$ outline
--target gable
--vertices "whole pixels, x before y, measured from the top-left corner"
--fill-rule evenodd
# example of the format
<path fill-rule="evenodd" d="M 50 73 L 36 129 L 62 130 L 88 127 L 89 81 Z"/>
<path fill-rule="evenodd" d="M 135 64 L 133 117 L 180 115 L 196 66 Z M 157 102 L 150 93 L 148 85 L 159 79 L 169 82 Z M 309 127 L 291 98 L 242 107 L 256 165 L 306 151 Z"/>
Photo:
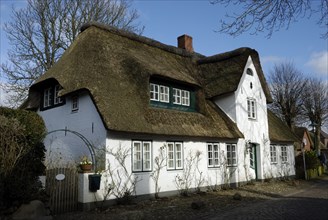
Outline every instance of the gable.
<path fill-rule="evenodd" d="M 237 90 L 239 84 L 249 57 L 251 57 L 252 60 L 268 103 L 273 102 L 261 67 L 258 53 L 254 50 L 249 48 L 239 48 L 239 49 L 210 57 L 202 58 L 197 61 L 199 65 L 201 82 L 202 82 L 208 98 L 211 98 L 231 93 Z"/>

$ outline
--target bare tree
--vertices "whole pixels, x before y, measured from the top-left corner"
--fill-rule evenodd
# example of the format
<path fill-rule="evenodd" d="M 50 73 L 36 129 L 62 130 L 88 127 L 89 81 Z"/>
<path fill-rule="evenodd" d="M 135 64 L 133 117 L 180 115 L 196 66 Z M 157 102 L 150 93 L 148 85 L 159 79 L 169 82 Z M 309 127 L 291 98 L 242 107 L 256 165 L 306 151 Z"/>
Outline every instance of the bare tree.
<path fill-rule="evenodd" d="M 315 144 L 315 148 L 318 154 L 320 154 L 320 150 L 319 145 L 321 127 L 328 121 L 328 89 L 327 82 L 317 79 L 313 78 L 309 80 L 309 82 L 304 90 L 303 97 L 304 103 L 303 108 L 303 112 L 307 117 L 311 123 L 316 125 L 315 128 L 315 140 L 317 140 Z"/>
<path fill-rule="evenodd" d="M 269 106 L 272 111 L 278 115 L 292 130 L 296 123 L 302 121 L 302 106 L 303 104 L 302 93 L 306 85 L 306 80 L 302 73 L 298 70 L 296 68 L 293 63 L 289 62 L 285 62 L 283 63 L 275 65 L 273 71 L 270 72 L 269 80 L 270 82 L 270 89 L 273 100 L 273 103 Z"/>
<path fill-rule="evenodd" d="M 243 0 L 211 0 L 212 5 L 219 3 L 227 6 L 230 4 L 242 6 L 242 10 L 240 13 L 228 14 L 226 15 L 227 21 L 222 20 L 220 21 L 221 25 L 219 32 L 229 34 L 233 36 L 237 36 L 245 32 L 250 31 L 254 34 L 261 32 L 268 31 L 267 37 L 271 37 L 274 31 L 280 30 L 282 28 L 288 29 L 291 23 L 296 22 L 298 18 L 309 17 L 313 14 L 320 14 L 320 18 L 316 23 L 324 29 L 323 38 L 328 38 L 328 0 L 320 0 L 316 1 L 306 0 L 263 0 L 259 1 Z"/>
<path fill-rule="evenodd" d="M 28 89 L 37 78 L 51 67 L 74 40 L 77 36 L 80 28 L 82 24 L 91 21 L 95 21 L 107 24 L 129 31 L 135 32 L 140 34 L 144 29 L 136 22 L 139 16 L 136 10 L 131 9 L 130 0 L 27 0 L 27 7 L 19 10 L 12 8 L 12 21 L 5 23 L 4 28 L 7 34 L 11 47 L 8 53 L 8 62 L 0 65 L 8 81 L 8 86 L 6 89 L 9 94 L 10 105 L 15 106 L 19 105 L 26 97 Z"/>

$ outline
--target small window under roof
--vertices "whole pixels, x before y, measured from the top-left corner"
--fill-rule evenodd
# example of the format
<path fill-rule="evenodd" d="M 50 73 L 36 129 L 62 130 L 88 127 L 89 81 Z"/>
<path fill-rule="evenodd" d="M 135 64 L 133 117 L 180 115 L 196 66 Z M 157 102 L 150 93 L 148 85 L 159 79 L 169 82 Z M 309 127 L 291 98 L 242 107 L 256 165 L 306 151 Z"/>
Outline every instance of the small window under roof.
<path fill-rule="evenodd" d="M 249 75 L 253 76 L 253 72 L 251 68 L 247 68 L 246 74 L 247 73 Z"/>

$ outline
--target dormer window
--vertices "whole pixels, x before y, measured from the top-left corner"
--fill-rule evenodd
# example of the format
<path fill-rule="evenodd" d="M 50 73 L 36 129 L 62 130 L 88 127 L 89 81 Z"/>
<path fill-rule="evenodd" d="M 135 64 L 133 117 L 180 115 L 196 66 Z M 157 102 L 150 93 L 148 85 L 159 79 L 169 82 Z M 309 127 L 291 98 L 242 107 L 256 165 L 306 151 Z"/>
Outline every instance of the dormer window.
<path fill-rule="evenodd" d="M 47 87 L 44 91 L 43 102 L 43 107 L 46 108 L 51 106 L 52 104 L 52 89 L 50 86 L 48 89 Z"/>
<path fill-rule="evenodd" d="M 185 111 L 195 111 L 195 96 L 194 91 L 185 86 L 175 85 L 174 83 L 162 82 L 164 83 L 159 82 L 155 81 L 157 82 L 151 82 L 150 85 L 150 104 L 155 107 L 157 107 L 173 109 Z"/>
<path fill-rule="evenodd" d="M 181 105 L 185 106 L 189 106 L 190 104 L 190 92 L 186 90 L 184 90 L 173 88 L 173 104 Z"/>
<path fill-rule="evenodd" d="M 181 104 L 185 106 L 189 106 L 190 104 L 190 92 L 185 90 L 181 90 Z"/>
<path fill-rule="evenodd" d="M 61 88 L 61 86 L 60 85 L 56 85 L 54 88 L 54 104 L 56 104 L 54 105 L 59 104 L 63 102 L 62 98 L 58 96 L 59 91 Z"/>
<path fill-rule="evenodd" d="M 181 103 L 181 90 L 179 89 L 173 88 L 173 104 L 177 104 L 180 105 Z"/>
<path fill-rule="evenodd" d="M 165 86 L 159 86 L 160 90 L 160 94 L 159 92 L 160 95 L 159 100 L 162 102 L 169 103 L 169 87 Z"/>
<path fill-rule="evenodd" d="M 159 101 L 159 85 L 151 83 L 150 86 L 150 100 L 157 101 Z"/>
<path fill-rule="evenodd" d="M 43 90 L 41 106 L 40 105 L 40 110 L 44 110 L 62 105 L 63 105 L 65 100 L 61 97 L 58 96 L 59 90 L 63 88 L 58 84 L 56 85 L 47 87 Z"/>

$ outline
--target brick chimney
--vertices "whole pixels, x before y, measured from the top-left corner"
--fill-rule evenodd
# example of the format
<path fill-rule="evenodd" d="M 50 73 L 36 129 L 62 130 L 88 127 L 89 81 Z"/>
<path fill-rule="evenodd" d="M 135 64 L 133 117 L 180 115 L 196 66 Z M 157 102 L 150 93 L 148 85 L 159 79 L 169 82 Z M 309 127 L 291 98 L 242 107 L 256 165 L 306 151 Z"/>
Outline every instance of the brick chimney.
<path fill-rule="evenodd" d="M 189 52 L 194 52 L 193 47 L 192 41 L 192 37 L 185 34 L 180 36 L 177 39 L 178 43 L 178 47 L 184 49 Z"/>

